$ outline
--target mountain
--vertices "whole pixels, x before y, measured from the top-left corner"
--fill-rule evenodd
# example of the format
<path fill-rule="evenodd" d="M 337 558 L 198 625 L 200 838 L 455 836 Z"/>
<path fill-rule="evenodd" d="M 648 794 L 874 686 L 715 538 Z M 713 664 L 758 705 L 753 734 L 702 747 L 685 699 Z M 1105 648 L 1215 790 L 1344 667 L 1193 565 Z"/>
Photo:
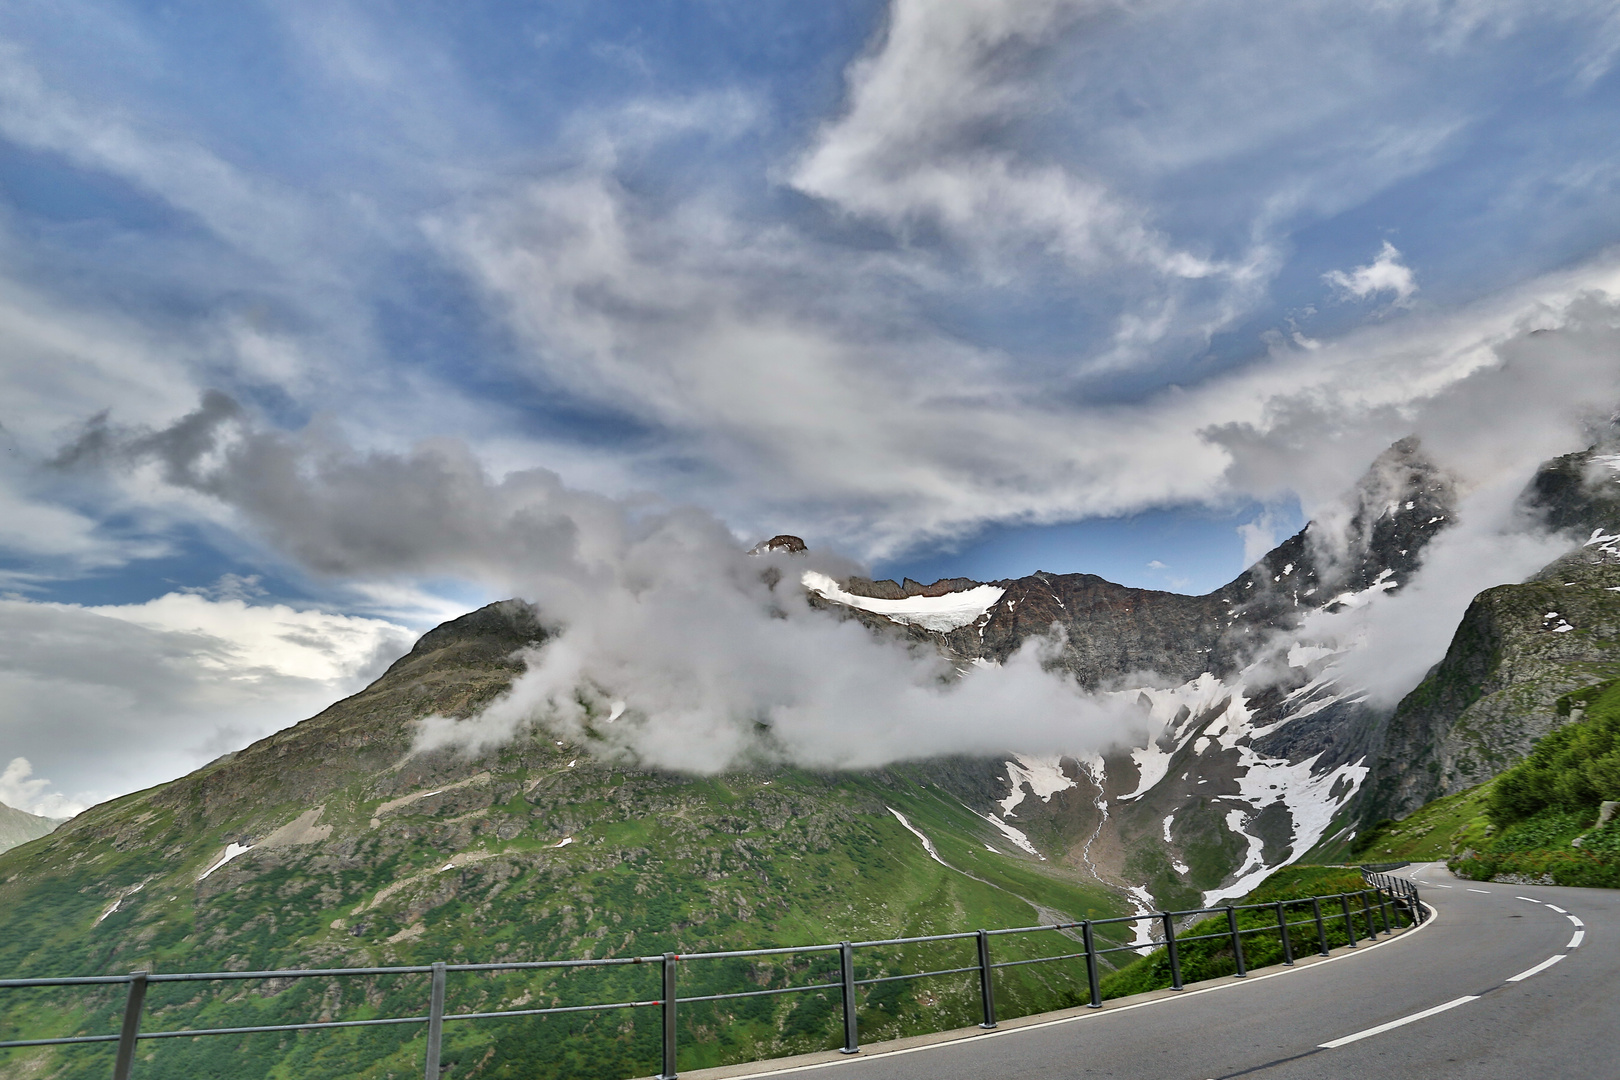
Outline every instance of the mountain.
<path fill-rule="evenodd" d="M 411 752 L 420 718 L 471 716 L 504 692 L 548 634 L 537 611 L 517 600 L 492 605 L 432 630 L 366 690 L 184 778 L 95 807 L 38 841 L 0 855 L 0 965 L 19 976 L 132 970 L 208 970 L 605 956 L 867 938 L 1115 915 L 1131 908 L 1192 906 L 1242 895 L 1274 868 L 1353 836 L 1360 815 L 1407 805 L 1518 757 L 1567 688 L 1606 679 L 1617 530 L 1599 533 L 1536 580 L 1486 591 L 1469 610 L 1446 658 L 1395 712 L 1371 708 L 1358 688 L 1340 684 L 1333 653 L 1298 638 L 1301 620 L 1404 587 L 1455 512 L 1454 484 L 1408 439 L 1383 454 L 1349 496 L 1342 521 L 1312 523 L 1220 590 L 1198 597 L 1127 588 L 1090 575 L 1037 574 L 1009 581 L 886 582 L 802 575 L 813 604 L 882 633 L 929 645 L 963 666 L 1002 663 L 1033 635 L 1062 631 L 1053 665 L 1138 711 L 1142 738 L 1102 754 L 931 759 L 864 773 L 820 774 L 786 767 L 697 779 L 604 761 L 538 730 L 487 753 Z M 607 1076 L 647 1074 L 657 1061 L 656 1018 L 635 1012 L 447 1027 L 447 1058 L 457 1076 Z M 141 1053 L 176 1075 L 382 1076 L 420 1068 L 420 1032 L 380 1027 L 365 1034 L 148 1043 Z M 333 987 L 306 983 L 175 996 L 154 1005 L 153 1022 L 168 1028 L 421 1011 L 421 983 L 371 978 Z M 768 998 L 746 1010 L 707 1006 L 683 1011 L 684 1068 L 824 1047 L 837 1041 L 835 998 L 822 992 Z M 656 997 L 644 967 L 554 976 L 517 975 L 452 985 L 453 1010 Z M 957 975 L 931 985 L 880 983 L 864 1006 L 867 1038 L 973 1020 L 973 984 Z M 1609 512 L 1606 455 L 1551 462 L 1531 486 L 1526 504 L 1567 529 Z M 117 1030 L 117 993 L 52 991 L 7 1014 L 3 1037 Z M 816 979 L 827 973 L 821 960 L 682 969 L 695 993 Z M 997 993 L 1007 1016 L 1075 1001 L 1076 972 L 1018 966 Z M 104 1062 L 66 1050 L 0 1057 L 0 1075 L 99 1076 Z M 963 963 L 941 945 L 905 962 Z M 791 555 L 803 545 L 784 533 L 761 546 Z M 865 974 L 889 973 L 897 958 L 872 958 Z"/>
<path fill-rule="evenodd" d="M 1455 516 L 1455 484 L 1425 457 L 1417 439 L 1404 439 L 1380 456 L 1345 500 L 1348 511 L 1342 524 L 1311 523 L 1227 585 L 1201 597 L 1123 587 L 1091 575 L 1045 574 L 988 583 L 953 578 L 927 587 L 915 582 L 834 581 L 811 573 L 804 578 L 817 603 L 882 631 L 930 642 L 959 663 L 1002 663 L 1030 637 L 1059 628 L 1064 637 L 1053 664 L 1086 686 L 1136 703 L 1146 738 L 1100 756 L 1038 759 L 1014 754 L 996 763 L 989 794 L 954 790 L 965 803 L 1025 833 L 1040 851 L 1125 891 L 1138 906 L 1190 907 L 1244 894 L 1271 870 L 1299 858 L 1345 820 L 1367 774 L 1385 715 L 1368 707 L 1360 690 L 1335 683 L 1329 650 L 1301 647 L 1287 636 L 1311 612 L 1357 606 L 1373 594 L 1399 590 L 1420 567 L 1424 549 Z"/>
<path fill-rule="evenodd" d="M 0 853 L 45 835 L 60 825 L 62 820 L 33 815 L 0 802 Z"/>
<path fill-rule="evenodd" d="M 529 605 L 508 600 L 437 627 L 366 690 L 184 778 L 92 808 L 39 841 L 0 856 L 0 966 L 12 977 L 149 970 L 224 970 L 632 955 L 875 938 L 1111 916 L 1125 911 L 1120 898 L 1078 870 L 1043 860 L 941 789 L 978 790 L 984 763 L 944 761 L 865 774 L 822 775 L 790 769 L 703 779 L 603 763 L 539 731 L 481 756 L 410 752 L 416 720 L 434 713 L 465 718 L 506 688 L 523 664 L 513 653 L 547 638 Z M 454 1076 L 613 1077 L 651 1074 L 659 1060 L 656 1010 L 448 1025 L 446 1059 Z M 368 1028 L 360 1032 L 145 1042 L 139 1069 L 156 1075 L 381 1077 L 420 1071 L 423 1037 L 417 1028 Z M 427 987 L 418 979 L 369 979 L 153 990 L 146 1029 L 422 1013 Z M 837 993 L 817 992 L 682 1009 L 683 1068 L 771 1056 L 839 1044 Z M 624 967 L 563 974 L 451 979 L 451 1011 L 657 998 L 656 967 Z M 880 984 L 864 1000 L 865 1039 L 976 1021 L 976 984 L 966 974 L 916 984 Z M 0 1038 L 118 1030 L 121 987 L 8 997 Z M 831 959 L 815 956 L 682 967 L 683 994 L 826 980 Z M 1005 1015 L 1071 1005 L 1084 990 L 1084 968 L 1059 965 L 1011 968 L 996 990 Z M 0 1076 L 101 1077 L 107 1062 L 92 1050 L 0 1051 Z M 962 967 L 971 948 L 951 942 L 887 956 L 863 951 L 862 974 L 885 974 L 898 962 Z M 1015 959 L 1027 945 L 997 938 L 998 956 Z"/>
<path fill-rule="evenodd" d="M 1502 585 L 1483 592 L 1471 602 L 1442 661 L 1397 707 L 1384 733 L 1360 816 L 1365 823 L 1404 817 L 1429 801 L 1457 793 L 1498 774 L 1527 755 L 1536 741 L 1568 721 L 1569 709 L 1558 709 L 1559 699 L 1570 692 L 1620 676 L 1620 456 L 1596 447 L 1550 461 L 1540 468 L 1525 495 L 1526 506 L 1550 527 L 1573 532 L 1585 541 L 1524 583 Z"/>

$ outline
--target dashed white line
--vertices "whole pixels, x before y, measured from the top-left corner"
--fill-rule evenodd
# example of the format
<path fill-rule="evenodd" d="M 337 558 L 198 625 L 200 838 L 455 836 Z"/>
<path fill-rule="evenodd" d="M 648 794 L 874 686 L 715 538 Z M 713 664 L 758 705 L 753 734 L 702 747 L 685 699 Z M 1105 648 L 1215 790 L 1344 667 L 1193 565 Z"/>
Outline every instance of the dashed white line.
<path fill-rule="evenodd" d="M 1533 903 L 1540 904 L 1543 902 L 1532 898 L 1520 896 L 1516 896 L 1515 898 L 1518 899 Z"/>
<path fill-rule="evenodd" d="M 1492 893 L 1488 890 L 1470 888 L 1466 890 L 1473 893 L 1477 893 L 1489 895 Z"/>
<path fill-rule="evenodd" d="M 1549 902 L 1544 906 L 1548 906 L 1552 910 L 1561 914 L 1568 914 L 1567 910 Z"/>
<path fill-rule="evenodd" d="M 1570 941 L 1565 948 L 1576 948 L 1581 944 L 1584 938 L 1584 930 L 1576 930 Z"/>
<path fill-rule="evenodd" d="M 1567 953 L 1560 953 L 1506 980 L 1511 983 L 1525 980 L 1551 967 L 1566 957 Z"/>
<path fill-rule="evenodd" d="M 1319 1044 L 1320 1048 L 1336 1048 L 1437 1014 L 1478 999 L 1478 995 L 1467 995 L 1420 1012 L 1331 1041 Z"/>
<path fill-rule="evenodd" d="M 1453 886 L 1440 883 L 1424 883 L 1433 886 L 1431 887 L 1448 888 L 1453 888 Z"/>
<path fill-rule="evenodd" d="M 1577 927 L 1583 927 L 1584 923 L 1575 915 L 1566 913 L 1566 917 L 1571 921 L 1571 923 Z"/>

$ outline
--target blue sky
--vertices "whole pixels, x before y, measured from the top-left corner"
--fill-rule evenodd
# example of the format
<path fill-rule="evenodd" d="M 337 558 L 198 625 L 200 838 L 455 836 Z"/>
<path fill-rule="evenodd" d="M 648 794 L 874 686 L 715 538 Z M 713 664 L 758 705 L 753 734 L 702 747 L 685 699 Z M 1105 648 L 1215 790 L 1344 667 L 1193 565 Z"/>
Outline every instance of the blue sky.
<path fill-rule="evenodd" d="M 483 542 L 566 492 L 565 532 L 695 506 L 743 544 L 786 530 L 883 576 L 1004 578 L 1033 571 L 1090 572 L 1138 586 L 1206 592 L 1327 507 L 1391 440 L 1418 430 L 1450 467 L 1480 483 L 1521 481 L 1539 455 L 1577 447 L 1613 403 L 1593 361 L 1536 358 L 1515 343 L 1531 330 L 1603 324 L 1620 233 L 1620 17 L 1611 4 L 1414 1 L 1374 5 L 1008 0 L 782 3 L 161 4 L 21 1 L 0 8 L 0 427 L 0 671 L 14 702 L 0 719 L 0 759 L 33 763 L 0 797 L 66 807 L 191 764 L 239 734 L 263 733 L 362 683 L 414 633 L 469 606 L 530 587 L 537 541 Z M 39 625 L 94 616 L 133 666 L 200 633 L 219 643 L 212 667 L 178 664 L 166 686 L 79 685 L 71 655 L 41 652 Z M 168 746 L 126 768 L 61 754 L 37 715 L 55 695 L 90 734 L 96 710 L 124 709 L 134 740 Z M 247 649 L 267 618 L 303 644 L 266 666 Z M 260 680 L 246 705 L 227 692 L 249 666 Z"/>

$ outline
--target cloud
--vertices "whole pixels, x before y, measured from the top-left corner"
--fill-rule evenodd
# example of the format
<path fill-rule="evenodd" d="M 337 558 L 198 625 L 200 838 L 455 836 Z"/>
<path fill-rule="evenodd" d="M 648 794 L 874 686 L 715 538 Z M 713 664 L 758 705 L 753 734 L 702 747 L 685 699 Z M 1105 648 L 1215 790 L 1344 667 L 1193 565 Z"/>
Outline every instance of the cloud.
<path fill-rule="evenodd" d="M 320 710 L 336 698 L 359 689 L 409 645 L 409 631 L 382 620 L 172 593 L 142 604 L 91 607 L 0 599 L 0 759 L 25 759 L 53 780 L 25 780 L 35 812 L 58 817 L 114 795 L 172 777 Z"/>
<path fill-rule="evenodd" d="M 1276 546 L 1278 539 L 1277 533 L 1278 523 L 1274 515 L 1269 511 L 1265 511 L 1253 521 L 1238 525 L 1237 531 L 1244 542 L 1244 565 L 1251 565 Z"/>
<path fill-rule="evenodd" d="M 51 781 L 44 778 L 32 778 L 32 765 L 26 758 L 16 757 L 11 760 L 0 774 L 0 803 L 39 816 L 56 818 L 71 817 L 86 808 L 88 804 L 76 801 L 56 792 L 50 792 Z"/>
<path fill-rule="evenodd" d="M 1590 27 L 1614 24 L 1606 5 L 1383 3 L 1350 20 L 1338 4 L 1163 3 L 1132 8 L 1059 0 L 933 4 L 900 0 L 844 75 L 842 102 L 785 114 L 768 75 L 639 82 L 661 92 L 499 113 L 510 70 L 485 50 L 457 59 L 455 34 L 338 7 L 288 24 L 293 46 L 324 82 L 308 108 L 255 102 L 253 137 L 220 136 L 195 69 L 172 76 L 209 110 L 188 113 L 142 79 L 49 61 L 49 47 L 8 46 L 0 89 L 0 135 L 74 179 L 106 180 L 160 225 L 61 224 L 21 209 L 1 223 L 6 265 L 35 284 L 0 280 L 0 394 L 23 449 L 0 477 L 0 541 L 29 563 L 13 587 L 166 552 L 177 531 L 201 523 L 262 544 L 341 589 L 381 603 L 431 605 L 422 582 L 451 579 L 471 592 L 524 592 L 569 630 L 531 691 L 549 701 L 571 674 L 639 686 L 648 731 L 710 699 L 721 727 L 690 739 L 711 757 L 788 746 L 851 691 L 801 689 L 844 655 L 846 632 L 800 612 L 779 627 L 731 532 L 795 531 L 869 559 L 972 534 L 988 522 L 1039 525 L 1160 507 L 1299 500 L 1322 516 L 1384 445 L 1414 430 L 1471 492 L 1521 480 L 1538 458 L 1579 446 L 1588 421 L 1616 401 L 1614 261 L 1580 262 L 1593 240 L 1550 253 L 1518 247 L 1488 261 L 1501 281 L 1524 281 L 1539 265 L 1577 265 L 1447 313 L 1417 311 L 1417 279 L 1390 245 L 1365 267 L 1321 238 L 1346 235 L 1344 215 L 1471 174 L 1487 190 L 1531 191 L 1555 168 L 1573 193 L 1601 201 L 1613 164 L 1568 137 L 1608 115 L 1583 88 L 1611 62 Z M 244 613 L 256 599 L 248 574 L 191 596 L 225 622 L 163 623 L 192 610 L 176 599 L 132 619 L 85 611 L 51 616 L 144 662 L 127 676 L 174 675 L 134 715 L 151 717 L 244 662 L 231 641 L 288 647 Z M 935 700 L 935 669 L 918 659 L 875 695 L 909 725 L 1004 680 L 1032 735 L 1046 716 L 1106 709 L 1014 666 L 963 681 L 951 701 Z M 1298 287 L 1315 296 L 1322 266 L 1344 295 L 1398 305 L 1400 318 L 1335 339 L 1304 315 L 1273 348 L 1217 335 L 1264 324 L 1297 245 L 1309 247 Z M 777 695 L 662 638 L 729 643 L 731 619 L 760 638 L 759 668 L 781 678 Z M 1561 151 L 1483 163 L 1476 135 L 1534 128 Z M 1503 196 L 1465 231 L 1447 217 L 1431 226 L 1462 239 L 1545 218 Z M 80 715 L 124 716 L 109 687 L 61 671 Z M 1522 112 L 1527 70 L 1569 91 L 1556 110 Z M 1478 295 L 1472 279 L 1449 285 L 1424 248 L 1424 295 Z M 321 671 L 254 676 L 333 686 L 357 659 Z M 106 411 L 44 469 L 64 425 Z M 952 746 L 977 738 L 962 714 L 940 729 Z M 658 698 L 655 662 L 690 674 Z M 270 121 L 299 138 L 279 159 Z M 759 748 L 748 717 L 782 732 Z M 666 79 L 654 42 L 636 56 Z M 23 607 L 18 625 L 43 624 L 43 607 Z M 856 712 L 888 747 L 883 718 Z M 219 725 L 198 746 L 225 745 Z"/>
<path fill-rule="evenodd" d="M 530 598 L 554 633 L 507 699 L 471 721 L 430 720 L 422 745 L 491 746 L 538 719 L 601 749 L 665 767 L 705 771 L 754 762 L 788 760 L 819 767 L 866 767 L 903 757 L 997 748 L 1098 752 L 1124 738 L 1141 719 L 1107 694 L 1092 695 L 1042 668 L 1039 640 L 1002 668 L 971 670 L 961 678 L 930 648 L 874 640 L 865 628 L 810 608 L 795 582 L 803 568 L 844 576 L 856 568 L 824 555 L 754 557 L 723 522 L 707 512 L 646 498 L 616 500 L 570 488 L 545 469 L 492 475 L 464 445 L 433 439 L 401 452 L 355 449 L 318 421 L 300 432 L 275 431 L 225 395 L 211 394 L 191 413 L 158 430 L 97 417 L 57 458 L 59 468 L 119 475 L 155 472 L 165 483 L 214 502 L 278 551 L 316 572 L 348 581 L 386 582 L 449 575 Z M 1585 438 L 1588 400 L 1620 401 L 1620 377 L 1611 360 L 1620 336 L 1620 303 L 1594 288 L 1603 274 L 1590 269 L 1479 310 L 1367 332 L 1166 398 L 1138 410 L 1117 410 L 1116 473 L 1208 463 L 1201 493 L 1302 491 L 1314 516 L 1330 523 L 1350 519 L 1340 495 L 1395 434 L 1414 431 L 1463 485 L 1464 520 L 1402 596 L 1305 629 L 1325 639 L 1357 641 L 1378 664 L 1358 674 L 1383 694 L 1417 678 L 1474 591 L 1535 569 L 1559 549 L 1506 510 L 1540 460 Z M 1257 546 L 1274 526 L 1263 516 L 1248 525 Z M 206 600 L 172 597 L 155 612 Z M 628 706 L 609 726 L 613 699 Z M 1221 415 L 1247 419 L 1210 426 Z"/>
<path fill-rule="evenodd" d="M 1425 550 L 1422 570 L 1397 593 L 1374 593 L 1361 604 L 1335 613 L 1319 612 L 1309 615 L 1298 629 L 1285 636 L 1284 646 L 1300 640 L 1345 650 L 1334 660 L 1335 675 L 1343 684 L 1363 690 L 1375 706 L 1392 707 L 1422 680 L 1429 668 L 1442 659 L 1469 603 L 1481 591 L 1502 584 L 1523 581 L 1571 548 L 1570 537 L 1551 535 L 1522 516 L 1521 483 L 1499 481 L 1475 489 L 1460 502 L 1455 523 L 1439 534 Z"/>
<path fill-rule="evenodd" d="M 1386 239 L 1379 254 L 1371 264 L 1353 269 L 1348 273 L 1335 270 L 1324 275 L 1324 280 L 1346 296 L 1364 300 L 1387 292 L 1394 293 L 1393 305 L 1402 307 L 1410 306 L 1411 299 L 1419 290 L 1412 270 L 1401 263 L 1401 253 Z"/>

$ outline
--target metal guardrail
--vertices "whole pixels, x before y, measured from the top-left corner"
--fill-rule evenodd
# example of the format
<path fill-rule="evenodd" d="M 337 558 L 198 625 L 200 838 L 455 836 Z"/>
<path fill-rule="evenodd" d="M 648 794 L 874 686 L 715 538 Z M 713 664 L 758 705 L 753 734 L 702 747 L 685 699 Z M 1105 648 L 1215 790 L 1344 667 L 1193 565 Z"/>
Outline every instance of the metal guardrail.
<path fill-rule="evenodd" d="M 662 1021 L 662 1080 L 676 1080 L 677 1005 L 834 989 L 840 990 L 846 1055 L 859 1052 L 857 988 L 883 983 L 977 972 L 984 1029 L 997 1027 L 992 973 L 999 968 L 1084 959 L 1091 1008 L 1102 1008 L 1098 962 L 1103 955 L 1144 948 L 1136 944 L 1098 948 L 1097 927 L 1146 921 L 1161 937 L 1169 962 L 1173 990 L 1182 990 L 1181 949 L 1193 941 L 1230 939 L 1238 977 L 1247 977 L 1243 935 L 1274 932 L 1280 936 L 1285 966 L 1295 963 L 1290 929 L 1314 927 L 1321 956 L 1329 953 L 1327 923 L 1342 919 L 1352 948 L 1358 946 L 1354 917 L 1362 916 L 1368 932 L 1376 938 L 1373 897 L 1386 935 L 1403 921 L 1414 926 L 1424 918 L 1416 887 L 1409 881 L 1364 871 L 1368 890 L 1270 903 L 1156 912 L 1105 919 L 913 937 L 773 948 L 578 960 L 373 967 L 161 974 L 138 970 L 125 975 L 0 980 L 0 990 L 48 987 L 124 984 L 128 987 L 120 1033 L 1 1041 L 0 1049 L 117 1042 L 113 1080 L 130 1080 L 137 1043 L 142 1040 L 416 1024 L 427 1024 L 424 1080 L 440 1080 L 443 1024 L 447 1022 L 658 1007 Z M 155 983 L 315 978 L 413 974 L 429 975 L 428 1013 L 423 1015 L 355 1020 L 145 1032 L 140 1027 L 147 988 Z M 661 969 L 659 998 L 531 1009 L 452 1013 L 445 1012 L 446 977 L 449 973 L 522 971 L 655 964 Z M 839 980 L 742 992 L 679 997 L 676 975 L 681 964 L 710 960 L 819 953 L 838 953 Z M 855 978 L 854 951 L 889 946 L 972 940 L 974 961 L 963 966 L 867 978 Z M 1062 932 L 1079 930 L 1083 950 L 1052 956 L 992 962 L 989 939 L 1005 935 Z M 1226 928 L 1215 933 L 1177 934 L 1176 922 L 1202 915 L 1225 915 Z M 1277 924 L 1240 928 L 1238 912 L 1273 910 Z M 1310 918 L 1291 922 L 1287 909 L 1310 905 Z M 1322 901 L 1337 901 L 1340 911 L 1323 914 Z"/>

